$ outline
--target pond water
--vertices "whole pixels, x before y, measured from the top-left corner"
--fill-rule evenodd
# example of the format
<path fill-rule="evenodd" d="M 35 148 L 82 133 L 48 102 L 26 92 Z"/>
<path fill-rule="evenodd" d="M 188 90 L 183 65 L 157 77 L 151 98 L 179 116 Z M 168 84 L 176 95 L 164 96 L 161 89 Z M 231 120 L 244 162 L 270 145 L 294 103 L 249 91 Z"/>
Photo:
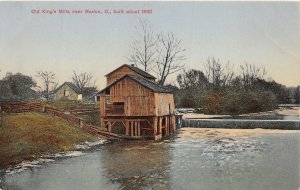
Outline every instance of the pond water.
<path fill-rule="evenodd" d="M 18 173 L 5 176 L 1 178 L 3 189 L 15 190 L 64 190 L 129 189 L 177 189 L 234 190 L 270 190 L 295 190 L 299 189 L 300 173 L 300 133 L 293 134 L 275 134 L 244 138 L 224 138 L 196 139 L 176 138 L 172 140 L 159 143 L 118 143 L 105 145 L 78 157 L 63 159 Z"/>

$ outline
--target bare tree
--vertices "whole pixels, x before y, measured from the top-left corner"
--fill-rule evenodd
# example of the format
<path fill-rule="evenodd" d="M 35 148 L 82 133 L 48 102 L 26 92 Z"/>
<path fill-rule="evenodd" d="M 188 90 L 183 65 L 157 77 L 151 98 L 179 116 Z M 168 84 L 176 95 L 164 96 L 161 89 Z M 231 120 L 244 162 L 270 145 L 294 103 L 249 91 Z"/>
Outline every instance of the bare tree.
<path fill-rule="evenodd" d="M 206 64 L 204 65 L 207 79 L 208 79 L 208 87 L 210 87 L 212 89 L 217 89 L 221 87 L 221 86 L 225 86 L 229 85 L 233 78 L 234 74 L 233 69 L 233 64 L 232 66 L 229 62 L 224 66 L 223 67 L 219 60 L 219 59 L 212 58 L 212 60 L 208 59 Z"/>
<path fill-rule="evenodd" d="M 136 26 L 137 38 L 131 45 L 131 49 L 132 53 L 128 60 L 134 64 L 142 66 L 142 67 L 146 72 L 150 70 L 153 63 L 154 63 L 156 55 L 155 48 L 156 41 L 150 22 L 147 20 L 140 20 L 139 22 L 140 26 Z"/>
<path fill-rule="evenodd" d="M 244 65 L 240 65 L 243 84 L 245 86 L 250 86 L 258 79 L 263 79 L 266 73 L 265 68 L 261 66 L 262 67 L 257 67 L 253 64 L 251 64 L 245 63 Z"/>
<path fill-rule="evenodd" d="M 57 89 L 59 85 L 59 81 L 55 81 L 54 83 L 53 81 L 53 84 L 51 88 L 51 91 L 53 91 Z"/>
<path fill-rule="evenodd" d="M 49 99 L 50 86 L 53 84 L 54 84 L 55 74 L 53 72 L 45 71 L 38 71 L 36 76 L 40 78 L 41 79 L 42 79 L 44 86 L 44 90 L 43 90 L 45 94 L 45 97 L 48 101 Z"/>
<path fill-rule="evenodd" d="M 73 71 L 73 75 L 72 78 L 74 85 L 78 88 L 84 93 L 87 87 L 93 87 L 94 89 L 95 85 L 95 81 L 94 83 L 92 83 L 93 75 L 90 73 L 85 72 L 81 73 L 76 73 L 76 71 Z"/>
<path fill-rule="evenodd" d="M 166 34 L 168 35 L 160 34 L 158 36 L 157 50 L 156 51 L 158 55 L 156 63 L 156 68 L 155 72 L 156 72 L 159 78 L 158 85 L 163 86 L 168 76 L 183 69 L 185 65 L 181 62 L 186 59 L 184 55 L 185 49 L 182 48 L 181 40 L 180 40 L 171 33 Z"/>

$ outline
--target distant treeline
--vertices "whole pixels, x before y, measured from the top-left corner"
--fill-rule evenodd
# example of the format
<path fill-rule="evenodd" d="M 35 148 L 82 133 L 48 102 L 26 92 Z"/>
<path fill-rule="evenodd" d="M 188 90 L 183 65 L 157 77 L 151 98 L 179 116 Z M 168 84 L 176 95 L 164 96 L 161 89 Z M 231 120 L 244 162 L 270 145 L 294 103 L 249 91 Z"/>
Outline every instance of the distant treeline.
<path fill-rule="evenodd" d="M 205 71 L 195 70 L 196 69 L 186 70 L 177 76 L 177 81 L 179 85 L 179 88 L 173 85 L 169 85 L 175 94 L 175 102 L 177 107 L 189 107 L 196 108 L 205 113 L 218 114 L 237 114 L 257 112 L 272 110 L 276 108 L 278 104 L 299 103 L 299 86 L 294 88 L 289 88 L 272 80 L 268 80 L 264 79 L 265 75 L 265 69 L 262 67 L 256 67 L 255 65 L 247 64 L 240 65 L 240 71 L 237 75 L 233 71 L 233 65 L 228 64 L 222 65 L 220 61 L 213 58 L 214 59 L 209 59 L 205 65 Z"/>
<path fill-rule="evenodd" d="M 36 77 L 42 81 L 42 85 L 38 86 L 36 82 L 32 76 L 28 76 L 21 73 L 15 73 L 15 74 L 8 72 L 4 77 L 0 78 L 0 100 L 26 100 L 41 99 L 41 98 L 49 100 L 50 95 L 54 93 L 52 92 L 59 87 L 57 81 L 55 77 L 55 73 L 47 71 L 37 71 Z M 72 82 L 80 91 L 84 97 L 92 95 L 97 91 L 95 84 L 93 80 L 93 75 L 90 73 L 77 73 L 73 70 Z"/>
<path fill-rule="evenodd" d="M 197 108 L 200 112 L 215 114 L 237 114 L 266 111 L 276 109 L 278 104 L 288 104 L 292 103 L 299 104 L 300 96 L 299 87 L 287 87 L 272 80 L 265 80 L 265 69 L 251 64 L 241 64 L 238 73 L 234 73 L 233 65 L 229 63 L 221 64 L 219 60 L 213 58 L 208 60 L 204 65 L 204 71 L 192 69 L 190 70 L 183 70 L 177 77 L 177 81 L 178 85 L 167 85 L 175 93 L 175 101 L 176 107 L 180 107 Z M 57 88 L 58 84 L 54 79 L 55 74 L 51 72 L 38 72 L 38 77 L 43 79 L 43 87 L 38 87 L 35 81 L 31 76 L 27 76 L 21 73 L 14 74 L 8 73 L 0 81 L 0 100 L 7 99 L 37 99 L 43 97 L 47 99 L 53 90 Z M 91 84 L 92 75 L 88 73 L 79 73 L 74 72 L 72 79 L 74 84 L 80 89 L 86 89 L 87 86 L 95 86 L 95 82 Z"/>

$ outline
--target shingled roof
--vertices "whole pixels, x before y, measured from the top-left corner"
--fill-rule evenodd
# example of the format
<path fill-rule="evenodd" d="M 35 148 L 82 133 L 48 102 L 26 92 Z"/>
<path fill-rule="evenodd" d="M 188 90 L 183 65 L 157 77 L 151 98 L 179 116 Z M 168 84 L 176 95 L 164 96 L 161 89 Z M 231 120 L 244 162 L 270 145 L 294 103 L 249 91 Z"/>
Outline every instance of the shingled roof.
<path fill-rule="evenodd" d="M 155 91 L 153 92 L 166 93 L 172 93 L 169 89 L 158 85 L 155 83 L 145 79 L 141 77 L 130 75 L 127 74 L 113 82 L 106 87 L 97 93 L 100 93 L 104 91 L 109 88 L 116 83 L 126 77 L 128 77 L 132 79 L 145 87 L 149 89 Z"/>
<path fill-rule="evenodd" d="M 140 75 L 146 78 L 152 79 L 156 79 L 155 77 L 146 72 L 142 70 L 137 67 L 131 65 L 125 64 L 112 71 L 105 76 L 108 76 L 110 74 L 123 67 L 126 66 L 130 69 L 134 71 Z"/>
<path fill-rule="evenodd" d="M 66 82 L 64 83 L 52 92 L 56 93 L 59 89 L 60 90 L 64 85 L 67 85 L 68 86 L 78 94 L 82 93 L 81 92 L 79 88 L 75 86 L 72 82 Z"/>

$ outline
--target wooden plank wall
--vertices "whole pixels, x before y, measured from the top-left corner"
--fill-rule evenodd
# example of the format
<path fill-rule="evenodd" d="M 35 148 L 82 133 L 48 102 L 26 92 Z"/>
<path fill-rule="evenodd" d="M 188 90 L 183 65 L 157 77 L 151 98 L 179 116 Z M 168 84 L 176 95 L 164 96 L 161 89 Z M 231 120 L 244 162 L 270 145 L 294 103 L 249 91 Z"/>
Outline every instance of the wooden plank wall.
<path fill-rule="evenodd" d="M 113 85 L 110 89 L 110 96 L 111 102 L 124 102 L 125 110 L 125 115 L 128 116 L 152 116 L 155 114 L 154 101 L 154 92 L 146 88 L 132 79 L 130 78 L 124 78 L 126 79 L 120 81 Z"/>
<path fill-rule="evenodd" d="M 174 114 L 175 107 L 174 102 L 174 98 L 173 94 L 163 93 L 155 93 L 155 104 L 156 110 L 155 115 L 157 116 L 161 116 L 165 115 Z M 170 108 L 169 110 L 169 106 L 170 104 Z"/>
<path fill-rule="evenodd" d="M 100 95 L 100 103 L 99 101 L 100 109 L 100 116 L 104 116 L 105 110 L 105 94 L 103 93 L 101 94 Z"/>
<path fill-rule="evenodd" d="M 107 76 L 107 84 L 109 84 L 114 81 L 118 79 L 127 74 L 129 74 L 134 76 L 138 76 L 142 77 L 140 75 L 132 70 L 125 66 L 124 66 L 120 68 L 114 72 L 108 75 Z"/>
<path fill-rule="evenodd" d="M 135 76 L 143 77 L 144 79 L 144 77 L 132 70 L 127 67 L 128 66 L 124 66 L 118 69 L 114 72 L 106 76 L 107 78 L 107 85 L 121 77 L 127 74 Z M 156 80 L 153 79 L 147 79 L 153 82 Z"/>

